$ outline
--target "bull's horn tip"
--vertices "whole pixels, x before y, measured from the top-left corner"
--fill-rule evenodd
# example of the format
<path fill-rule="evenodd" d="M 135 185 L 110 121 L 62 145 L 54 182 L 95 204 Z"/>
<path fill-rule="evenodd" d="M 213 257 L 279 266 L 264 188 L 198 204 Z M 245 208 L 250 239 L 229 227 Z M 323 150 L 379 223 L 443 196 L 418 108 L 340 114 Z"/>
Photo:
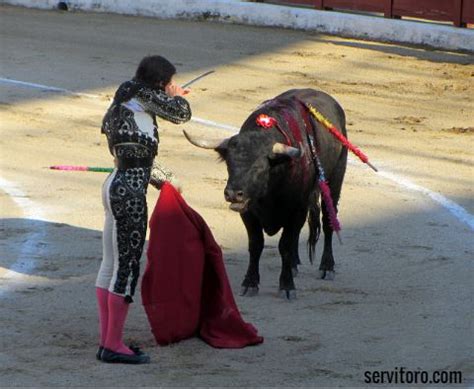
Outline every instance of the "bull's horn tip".
<path fill-rule="evenodd" d="M 296 157 L 298 158 L 302 156 L 302 153 L 300 149 L 280 143 L 274 143 L 272 151 L 276 154 L 282 154 L 287 155 L 291 157 Z"/>

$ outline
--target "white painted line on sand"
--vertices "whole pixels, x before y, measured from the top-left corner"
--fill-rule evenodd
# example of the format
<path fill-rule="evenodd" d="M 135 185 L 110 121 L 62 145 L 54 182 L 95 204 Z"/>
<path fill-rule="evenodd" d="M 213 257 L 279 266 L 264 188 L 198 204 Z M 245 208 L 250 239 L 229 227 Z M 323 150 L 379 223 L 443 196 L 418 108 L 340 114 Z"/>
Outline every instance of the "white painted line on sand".
<path fill-rule="evenodd" d="M 468 211 L 458 204 L 440 194 L 414 183 L 408 179 L 387 171 L 380 171 L 379 169 L 378 175 L 383 177 L 396 183 L 400 186 L 410 190 L 419 192 L 427 196 L 447 210 L 460 221 L 466 224 L 474 231 L 474 215 L 470 214 Z M 47 90 L 63 92 L 69 94 L 83 96 L 93 98 L 101 98 L 99 95 L 83 94 L 70 91 L 66 89 L 31 83 L 5 78 L 0 78 L 0 83 L 5 83 Z M 194 117 L 191 119 L 197 123 L 207 125 L 236 133 L 240 130 L 236 127 L 219 123 L 205 119 Z"/>
<path fill-rule="evenodd" d="M 239 128 L 229 125 L 219 123 L 209 120 L 193 116 L 191 120 L 197 123 L 221 129 L 235 133 L 239 132 Z"/>
<path fill-rule="evenodd" d="M 471 215 L 468 211 L 458 204 L 447 198 L 439 193 L 434 192 L 424 187 L 414 183 L 406 178 L 384 170 L 379 169 L 377 175 L 396 183 L 399 186 L 407 189 L 411 191 L 415 191 L 423 194 L 427 196 L 447 210 L 455 217 L 462 222 L 466 224 L 474 231 L 474 215 Z M 203 119 L 195 118 L 197 123 L 207 125 L 236 133 L 239 131 L 239 128 L 227 125 L 226 125 Z M 349 159 L 350 164 L 356 166 L 361 166 L 361 162 L 350 155 Z M 373 163 L 377 166 L 377 162 Z"/>
<path fill-rule="evenodd" d="M 474 216 L 461 206 L 437 192 L 434 192 L 413 182 L 408 179 L 386 171 L 379 171 L 378 175 L 397 183 L 398 185 L 413 191 L 419 192 L 429 197 L 446 209 L 455 217 L 462 222 L 466 224 L 474 231 Z"/>
<path fill-rule="evenodd" d="M 2 275 L 1 279 L 11 281 L 6 284 L 0 284 L 0 297 L 2 297 L 10 290 L 12 286 L 17 285 L 21 283 L 21 279 L 32 273 L 36 266 L 36 259 L 41 252 L 39 245 L 46 235 L 45 229 L 39 229 L 28 233 L 22 237 L 24 241 L 21 245 L 18 255 L 14 263 L 7 272 Z M 1 177 L 0 178 L 0 189 L 4 191 L 22 210 L 25 218 L 37 221 L 48 221 L 44 217 L 44 212 L 40 204 L 31 201 L 23 191 L 18 188 L 16 184 Z"/>
<path fill-rule="evenodd" d="M 62 88 L 48 86 L 40 84 L 25 82 L 17 80 L 6 78 L 0 78 L 0 83 L 13 85 L 28 88 L 33 88 L 42 90 L 47 91 L 65 93 L 71 95 L 93 98 L 103 98 L 98 95 L 81 93 L 75 92 Z"/>
<path fill-rule="evenodd" d="M 89 94 L 74 92 L 67 89 L 57 87 L 53 87 L 41 84 L 26 82 L 12 79 L 8 78 L 0 78 L 0 83 L 9 85 L 13 85 L 28 88 L 38 89 L 46 91 L 56 92 L 63 93 L 70 95 L 86 97 L 91 98 L 102 99 L 103 97 L 99 95 L 93 94 Z M 236 127 L 232 126 L 218 123 L 208 120 L 193 116 L 191 120 L 197 123 L 234 132 L 238 132 L 240 130 Z"/>

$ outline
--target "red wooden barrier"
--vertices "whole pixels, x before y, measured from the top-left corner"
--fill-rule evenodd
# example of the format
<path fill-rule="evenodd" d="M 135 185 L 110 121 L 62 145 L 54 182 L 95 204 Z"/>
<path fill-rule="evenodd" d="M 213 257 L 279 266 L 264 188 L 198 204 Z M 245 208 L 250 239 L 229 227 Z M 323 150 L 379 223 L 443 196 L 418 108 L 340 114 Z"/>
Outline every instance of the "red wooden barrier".
<path fill-rule="evenodd" d="M 324 10 L 336 9 L 383 13 L 386 18 L 400 18 L 404 16 L 440 21 L 451 21 L 456 26 L 464 27 L 468 24 L 474 24 L 474 0 L 370 0 L 270 0 L 265 2 L 294 5 L 312 6 L 318 9 Z"/>
<path fill-rule="evenodd" d="M 316 9 L 344 9 L 360 11 L 374 12 L 378 12 L 383 13 L 387 16 L 389 15 L 391 6 L 391 0 L 381 0 L 377 1 L 371 0 L 317 0 L 313 2 Z"/>
<path fill-rule="evenodd" d="M 460 6 L 461 0 L 418 0 L 415 2 L 411 0 L 393 0 L 392 10 L 394 15 L 407 16 L 426 19 L 444 21 L 458 21 L 458 26 L 460 23 L 460 7 L 459 10 L 459 15 L 456 15 L 456 5 Z"/>
<path fill-rule="evenodd" d="M 461 16 L 462 23 L 465 24 L 474 24 L 474 0 L 463 0 Z"/>

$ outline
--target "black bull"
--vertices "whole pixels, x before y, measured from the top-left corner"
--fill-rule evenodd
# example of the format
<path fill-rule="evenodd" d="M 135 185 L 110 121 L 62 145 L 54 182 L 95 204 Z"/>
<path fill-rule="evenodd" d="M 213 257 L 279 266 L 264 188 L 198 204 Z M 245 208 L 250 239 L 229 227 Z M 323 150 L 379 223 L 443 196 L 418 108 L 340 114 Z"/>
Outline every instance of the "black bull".
<path fill-rule="evenodd" d="M 311 263 L 313 258 L 315 246 L 321 229 L 320 212 L 322 207 L 322 222 L 324 234 L 324 248 L 319 270 L 322 278 L 330 279 L 334 278 L 334 261 L 332 249 L 332 239 L 333 233 L 324 201 L 319 205 L 320 190 L 318 182 L 321 173 L 316 165 L 311 148 L 312 142 L 330 187 L 333 203 L 337 209 L 347 162 L 347 151 L 324 126 L 314 119 L 307 109 L 308 104 L 312 105 L 340 130 L 346 136 L 345 114 L 340 105 L 329 94 L 311 89 L 299 89 L 288 91 L 264 103 L 247 118 L 237 135 L 215 142 L 193 139 L 189 134 L 185 133 L 189 141 L 196 146 L 215 149 L 226 163 L 229 176 L 224 193 L 227 201 L 231 203 L 230 208 L 239 212 L 248 233 L 250 259 L 248 269 L 242 284 L 242 295 L 253 295 L 257 293 L 260 279 L 259 270 L 259 260 L 264 247 L 264 232 L 271 236 L 283 229 L 278 248 L 282 259 L 279 289 L 289 299 L 295 297 L 295 286 L 293 278 L 300 263 L 298 249 L 299 235 L 307 218 L 309 227 L 308 249 Z M 257 119 L 262 113 L 276 119 L 277 124 L 267 128 L 257 124 Z"/>

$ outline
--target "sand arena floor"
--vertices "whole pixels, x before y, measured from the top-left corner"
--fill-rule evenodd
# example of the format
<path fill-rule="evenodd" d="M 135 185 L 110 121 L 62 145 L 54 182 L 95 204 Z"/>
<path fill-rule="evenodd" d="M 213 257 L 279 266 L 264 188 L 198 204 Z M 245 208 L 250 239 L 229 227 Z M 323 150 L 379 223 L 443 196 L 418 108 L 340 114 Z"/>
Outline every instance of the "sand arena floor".
<path fill-rule="evenodd" d="M 405 367 L 412 370 L 462 370 L 466 384 L 474 377 L 472 357 L 473 264 L 473 229 L 424 192 L 414 191 L 386 177 L 391 172 L 463 206 L 469 221 L 474 213 L 473 181 L 474 59 L 471 55 L 376 43 L 287 30 L 94 14 L 47 12 L 1 6 L 1 77 L 47 85 L 100 96 L 94 99 L 1 84 L 0 191 L 1 219 L 0 292 L 0 385 L 24 386 L 342 386 L 364 386 L 364 372 Z M 246 320 L 256 325 L 265 339 L 264 345 L 240 350 L 214 350 L 196 338 L 165 348 L 156 347 L 139 300 L 131 309 L 125 336 L 143 345 L 152 357 L 152 365 L 130 367 L 105 365 L 96 361 L 97 327 L 94 282 L 101 255 L 102 206 L 100 192 L 104 174 L 49 171 L 46 167 L 55 164 L 109 166 L 113 165 L 99 127 L 105 110 L 118 84 L 131 77 L 141 56 L 159 52 L 177 64 L 179 81 L 185 81 L 211 68 L 217 72 L 194 86 L 190 99 L 195 116 L 238 127 L 259 103 L 289 88 L 312 87 L 330 92 L 346 109 L 350 139 L 364 150 L 384 174 L 376 174 L 355 160 L 349 165 L 340 205 L 344 245 L 334 244 L 337 276 L 333 283 L 317 279 L 317 266 L 308 265 L 304 239 L 301 243 L 302 265 L 297 279 L 298 299 L 291 304 L 276 297 L 280 264 L 276 238 L 267 239 L 262 261 L 260 295 L 254 298 L 235 297 Z M 214 153 L 192 147 L 182 136 L 181 129 L 217 137 L 223 132 L 193 122 L 180 126 L 162 122 L 160 159 L 177 173 L 184 185 L 184 198 L 207 220 L 224 251 L 226 265 L 233 288 L 237 292 L 247 265 L 246 233 L 238 215 L 229 211 L 222 195 L 226 180 L 226 165 L 217 163 Z M 25 270 L 14 278 L 7 270 L 23 261 Z M 150 188 L 149 203 L 152 208 L 159 193 Z"/>

